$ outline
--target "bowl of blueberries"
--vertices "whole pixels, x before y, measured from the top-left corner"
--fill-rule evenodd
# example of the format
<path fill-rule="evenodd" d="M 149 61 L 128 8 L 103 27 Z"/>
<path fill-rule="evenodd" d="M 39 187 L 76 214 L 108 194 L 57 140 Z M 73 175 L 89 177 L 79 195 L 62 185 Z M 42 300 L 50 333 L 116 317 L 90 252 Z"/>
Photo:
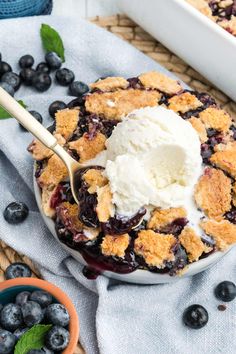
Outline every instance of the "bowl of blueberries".
<path fill-rule="evenodd" d="M 79 334 L 79 322 L 75 307 L 66 294 L 60 289 L 48 282 L 37 278 L 23 277 L 31 275 L 31 270 L 25 263 L 14 263 L 7 268 L 5 273 L 6 281 L 0 283 L 0 353 L 5 354 L 51 354 L 55 353 L 70 354 L 74 352 L 78 342 Z"/>

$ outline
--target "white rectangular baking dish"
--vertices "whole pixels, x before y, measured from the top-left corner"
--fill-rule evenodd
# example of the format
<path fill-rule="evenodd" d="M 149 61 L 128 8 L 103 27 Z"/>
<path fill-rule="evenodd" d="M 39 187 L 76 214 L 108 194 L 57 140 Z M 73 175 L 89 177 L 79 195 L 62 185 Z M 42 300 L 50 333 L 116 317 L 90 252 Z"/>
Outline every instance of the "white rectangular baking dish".
<path fill-rule="evenodd" d="M 230 34 L 205 16 L 184 0 L 119 0 L 119 5 L 121 9 L 125 13 L 143 28 L 167 47 L 188 63 L 216 86 L 236 101 L 236 37 Z"/>

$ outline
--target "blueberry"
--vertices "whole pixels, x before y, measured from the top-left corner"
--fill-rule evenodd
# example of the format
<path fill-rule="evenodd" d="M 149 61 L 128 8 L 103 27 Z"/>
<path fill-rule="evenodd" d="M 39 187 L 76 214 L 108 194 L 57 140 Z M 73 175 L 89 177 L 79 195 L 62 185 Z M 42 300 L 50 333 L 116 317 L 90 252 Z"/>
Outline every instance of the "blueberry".
<path fill-rule="evenodd" d="M 5 209 L 3 215 L 6 221 L 11 224 L 18 224 L 24 221 L 28 215 L 29 211 L 28 207 L 22 202 L 11 202 Z"/>
<path fill-rule="evenodd" d="M 62 61 L 60 57 L 54 52 L 50 52 L 45 55 L 45 60 L 47 64 L 48 64 L 51 69 L 59 69 L 61 67 L 62 63 Z"/>
<path fill-rule="evenodd" d="M 45 343 L 46 347 L 57 352 L 57 351 L 61 351 L 65 349 L 68 346 L 70 337 L 69 331 L 62 327 L 58 326 L 54 326 L 46 335 L 45 338 Z"/>
<path fill-rule="evenodd" d="M 16 73 L 10 72 L 6 72 L 8 73 L 3 74 L 1 78 L 1 81 L 7 83 L 13 87 L 16 92 L 19 88 L 21 84 L 21 78 Z"/>
<path fill-rule="evenodd" d="M 0 314 L 0 322 L 3 328 L 7 330 L 12 331 L 16 330 L 18 328 L 23 325 L 23 320 L 20 306 L 12 303 L 8 303 L 10 304 L 5 305 L 2 310 Z"/>
<path fill-rule="evenodd" d="M 3 82 L 1 84 L 0 82 L 0 87 L 1 87 L 6 91 L 13 97 L 14 97 L 15 91 L 13 87 L 7 83 Z"/>
<path fill-rule="evenodd" d="M 41 92 L 48 90 L 51 85 L 51 81 L 52 82 L 50 75 L 46 73 L 38 71 L 39 72 L 36 72 L 32 82 L 35 89 Z"/>
<path fill-rule="evenodd" d="M 67 106 L 63 101 L 54 101 L 49 107 L 49 113 L 52 118 L 55 118 L 55 115 L 57 111 L 62 110 L 68 107 Z"/>
<path fill-rule="evenodd" d="M 38 71 L 42 72 L 47 73 L 49 74 L 51 70 L 50 69 L 49 65 L 45 62 L 42 62 L 38 64 L 36 68 L 36 71 Z"/>
<path fill-rule="evenodd" d="M 31 294 L 31 293 L 27 291 L 23 291 L 23 292 L 18 293 L 15 299 L 15 303 L 20 306 L 21 306 L 28 301 Z"/>
<path fill-rule="evenodd" d="M 19 61 L 19 66 L 22 68 L 31 68 L 33 66 L 34 62 L 34 58 L 32 56 L 27 54 L 27 55 L 22 56 Z"/>
<path fill-rule="evenodd" d="M 31 293 L 30 300 L 37 302 L 42 308 L 44 308 L 48 306 L 52 303 L 52 295 L 49 293 L 45 291 L 41 290 L 37 290 Z"/>
<path fill-rule="evenodd" d="M 23 83 L 28 86 L 31 86 L 33 82 L 33 79 L 35 75 L 36 71 L 34 69 L 30 68 L 23 68 L 20 72 L 20 78 L 21 78 Z"/>
<path fill-rule="evenodd" d="M 69 93 L 70 95 L 78 97 L 83 95 L 89 91 L 89 89 L 88 85 L 80 81 L 75 81 L 71 83 L 69 87 Z"/>
<path fill-rule="evenodd" d="M 16 262 L 17 263 L 13 263 L 8 266 L 5 271 L 5 277 L 7 280 L 17 278 L 27 277 L 31 277 L 32 273 L 32 272 L 28 265 L 24 263 Z"/>
<path fill-rule="evenodd" d="M 9 354 L 13 352 L 15 345 L 16 341 L 16 337 L 11 333 L 8 331 L 1 329 L 0 330 L 0 353 L 3 354 Z"/>
<path fill-rule="evenodd" d="M 220 283 L 219 283 L 215 289 L 215 294 L 217 298 L 225 302 L 229 302 L 235 299 L 236 295 L 236 285 L 232 282 L 228 281 L 224 281 Z"/>
<path fill-rule="evenodd" d="M 62 68 L 62 69 L 57 70 L 55 76 L 58 83 L 63 86 L 67 86 L 71 83 L 72 83 L 75 77 L 74 73 L 70 70 L 66 68 Z"/>
<path fill-rule="evenodd" d="M 31 327 L 41 322 L 44 316 L 43 312 L 39 304 L 33 301 L 29 301 L 24 304 L 23 304 L 21 308 L 24 322 L 27 326 Z"/>
<path fill-rule="evenodd" d="M 0 63 L 2 60 L 2 54 L 0 52 Z"/>
<path fill-rule="evenodd" d="M 22 327 L 17 329 L 12 333 L 15 335 L 15 336 L 18 341 L 29 329 L 29 327 Z"/>
<path fill-rule="evenodd" d="M 12 70 L 11 66 L 7 63 L 3 61 L 1 61 L 0 64 L 0 79 L 2 76 L 3 75 L 8 72 L 11 72 Z"/>
<path fill-rule="evenodd" d="M 52 304 L 47 307 L 45 316 L 46 316 L 48 322 L 59 326 L 65 327 L 69 324 L 70 318 L 69 314 L 66 308 L 62 304 L 56 303 L 54 304 Z"/>
<path fill-rule="evenodd" d="M 199 329 L 203 327 L 207 324 L 208 320 L 208 313 L 206 309 L 202 306 L 197 304 L 196 304 L 189 306 L 184 312 L 183 316 L 183 320 L 186 326 L 187 326 L 193 329 Z"/>

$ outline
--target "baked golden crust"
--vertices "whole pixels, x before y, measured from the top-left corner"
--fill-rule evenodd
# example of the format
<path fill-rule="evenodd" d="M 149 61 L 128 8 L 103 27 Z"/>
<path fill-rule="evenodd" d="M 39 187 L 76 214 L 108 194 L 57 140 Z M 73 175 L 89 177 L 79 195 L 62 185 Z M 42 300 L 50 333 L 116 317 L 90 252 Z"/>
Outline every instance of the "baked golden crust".
<path fill-rule="evenodd" d="M 206 247 L 199 236 L 195 233 L 194 229 L 193 229 L 189 227 L 185 227 L 181 233 L 179 237 L 179 240 L 181 244 L 185 249 L 188 255 L 189 260 L 190 262 L 197 261 L 199 258 L 207 248 Z"/>
<path fill-rule="evenodd" d="M 171 95 L 180 92 L 182 89 L 181 85 L 175 80 L 172 79 L 161 73 L 154 71 L 150 71 L 152 72 L 147 72 L 140 75 L 139 78 L 140 81 L 145 88 L 148 88 L 157 89 L 163 92 Z"/>
<path fill-rule="evenodd" d="M 236 207 L 236 182 L 235 182 L 232 189 L 232 201 L 234 206 Z"/>
<path fill-rule="evenodd" d="M 79 208 L 77 204 L 72 204 L 68 202 L 64 202 L 60 204 L 60 216 L 61 216 L 66 227 L 70 230 L 72 230 L 72 229 L 76 231 L 81 232 L 83 231 L 83 223 L 79 220 L 78 216 L 79 212 Z"/>
<path fill-rule="evenodd" d="M 89 188 L 88 187 L 88 192 L 91 194 L 96 193 L 98 187 L 102 187 L 106 185 L 108 182 L 107 178 L 101 173 L 103 172 L 102 170 L 94 169 L 89 169 L 83 176 L 84 181 L 88 184 Z"/>
<path fill-rule="evenodd" d="M 50 157 L 47 164 L 42 173 L 38 179 L 38 182 L 41 187 L 45 187 L 47 186 L 51 188 L 52 186 L 56 186 L 67 177 L 68 174 L 67 169 L 65 165 L 59 157 L 55 154 L 54 155 Z"/>
<path fill-rule="evenodd" d="M 80 157 L 80 162 L 82 163 L 95 157 L 97 154 L 105 149 L 105 146 L 106 136 L 99 132 L 92 138 L 91 140 L 86 132 L 82 137 L 77 140 L 69 142 L 69 149 L 73 150 L 77 151 L 76 152 Z"/>
<path fill-rule="evenodd" d="M 158 102 L 161 97 L 160 93 L 156 91 L 149 91 L 134 89 L 130 89 L 126 90 L 118 90 L 113 92 L 97 93 L 93 93 L 87 96 L 85 104 L 87 111 L 91 113 L 95 113 L 99 115 L 103 115 L 106 119 L 110 120 L 112 119 L 116 120 L 120 120 L 124 116 L 136 109 L 137 109 L 149 106 L 157 106 Z"/>
<path fill-rule="evenodd" d="M 149 229 L 158 230 L 174 221 L 175 219 L 187 217 L 187 213 L 185 209 L 181 207 L 177 208 L 161 209 L 155 209 L 152 213 L 150 220 L 148 222 L 147 226 Z"/>
<path fill-rule="evenodd" d="M 143 230 L 139 232 L 137 239 L 135 239 L 134 248 L 136 254 L 142 256 L 147 264 L 151 266 L 155 266 L 161 268 L 165 267 L 165 262 L 174 260 L 174 254 L 172 249 L 176 243 L 176 240 L 174 236 L 169 234 L 169 235 L 157 233 L 151 230 Z"/>
<path fill-rule="evenodd" d="M 51 149 L 49 149 L 38 140 L 36 139 L 34 139 L 30 145 L 29 145 L 27 150 L 31 153 L 32 153 L 32 157 L 37 161 L 38 161 L 50 158 L 54 153 L 53 152 Z M 59 134 L 54 134 L 55 138 L 56 138 L 58 143 L 62 146 L 64 146 L 66 142 L 66 140 Z"/>
<path fill-rule="evenodd" d="M 57 187 L 54 187 L 51 189 L 47 187 L 43 187 L 42 190 L 42 207 L 44 214 L 48 217 L 53 218 L 55 215 L 55 209 L 51 207 L 51 199 Z"/>
<path fill-rule="evenodd" d="M 236 225 L 229 222 L 230 221 L 224 220 L 218 222 L 214 220 L 206 220 L 200 223 L 200 225 L 205 232 L 207 234 L 213 237 L 216 242 L 217 249 L 224 250 L 229 246 L 235 243 L 236 241 Z"/>
<path fill-rule="evenodd" d="M 56 126 L 56 134 L 60 134 L 62 136 L 67 140 L 72 136 L 78 124 L 79 118 L 79 110 L 77 109 L 66 109 L 64 110 L 59 111 L 55 114 Z"/>
<path fill-rule="evenodd" d="M 174 96 L 168 100 L 169 104 L 168 108 L 176 112 L 186 113 L 187 111 L 194 110 L 202 106 L 203 105 L 202 102 L 200 102 L 196 96 L 188 92 L 186 92 L 179 95 Z"/>
<path fill-rule="evenodd" d="M 93 89 L 98 89 L 102 91 L 112 91 L 118 89 L 125 89 L 128 87 L 129 83 L 127 80 L 121 77 L 107 77 L 107 78 L 96 81 L 98 82 L 92 83 L 90 84 L 90 88 Z"/>
<path fill-rule="evenodd" d="M 211 156 L 210 160 L 212 164 L 223 170 L 228 173 L 233 177 L 236 178 L 236 141 L 231 143 L 226 144 L 228 145 L 220 144 L 215 147 L 216 152 Z"/>
<path fill-rule="evenodd" d="M 231 206 L 231 181 L 222 171 L 212 168 L 206 168 L 204 174 L 200 178 L 195 188 L 195 193 L 194 193 L 196 204 L 197 202 L 198 207 L 202 209 L 207 216 L 211 218 L 218 219 L 222 218 L 225 213 L 230 210 Z"/>
<path fill-rule="evenodd" d="M 207 141 L 208 139 L 206 129 L 204 125 L 200 119 L 195 117 L 191 117 L 191 118 L 187 120 L 190 122 L 193 127 L 197 132 L 199 136 L 201 143 L 203 143 Z"/>
<path fill-rule="evenodd" d="M 232 123 L 231 116 L 223 110 L 213 107 L 209 107 L 200 113 L 199 116 L 200 119 L 204 124 L 207 129 L 210 128 L 214 129 L 218 131 L 224 132 L 224 133 L 228 131 L 230 126 Z"/>
<path fill-rule="evenodd" d="M 97 194 L 98 198 L 97 199 L 98 201 L 96 209 L 97 215 L 100 222 L 106 222 L 112 215 L 113 217 L 113 212 L 112 195 L 109 184 L 97 189 Z"/>
<path fill-rule="evenodd" d="M 224 20 L 217 23 L 223 28 L 230 32 L 232 35 L 236 36 L 236 18 L 235 16 L 231 16 L 233 17 L 229 20 Z"/>
<path fill-rule="evenodd" d="M 186 0 L 189 4 L 193 6 L 203 14 L 211 19 L 215 21 L 215 19 L 213 15 L 212 17 L 212 13 L 211 9 L 208 4 L 206 0 Z"/>
<path fill-rule="evenodd" d="M 102 253 L 107 256 L 114 256 L 123 258 L 125 255 L 125 251 L 129 245 L 129 242 L 130 238 L 128 233 L 121 235 L 105 235 L 102 242 L 101 247 Z"/>

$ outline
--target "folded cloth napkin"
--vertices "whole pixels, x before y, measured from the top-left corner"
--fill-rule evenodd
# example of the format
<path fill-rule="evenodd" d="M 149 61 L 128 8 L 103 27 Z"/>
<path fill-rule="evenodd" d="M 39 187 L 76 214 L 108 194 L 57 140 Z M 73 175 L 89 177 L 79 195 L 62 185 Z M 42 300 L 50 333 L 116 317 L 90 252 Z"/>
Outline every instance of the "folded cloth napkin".
<path fill-rule="evenodd" d="M 40 215 L 35 201 L 33 189 L 33 162 L 26 149 L 32 138 L 30 134 L 22 131 L 14 119 L 0 120 L 0 237 L 12 247 L 33 259 L 38 265 L 44 277 L 66 291 L 73 301 L 78 311 L 81 330 L 81 342 L 88 354 L 100 353 L 105 354 L 195 354 L 236 353 L 236 301 L 229 304 L 225 313 L 217 310 L 218 301 L 214 298 L 213 289 L 218 282 L 227 279 L 236 281 L 235 248 L 211 269 L 193 277 L 179 280 L 173 283 L 163 285 L 143 286 L 119 283 L 100 275 L 96 281 L 86 280 L 81 273 L 82 266 L 69 255 L 52 236 L 46 227 Z M 130 77 L 151 69 L 166 72 L 163 68 L 124 42 L 107 32 L 82 20 L 50 17 L 41 17 L 13 20 L 4 20 L 0 22 L 0 35 L 1 51 L 4 59 L 16 68 L 19 57 L 27 53 L 32 54 L 38 63 L 44 59 L 39 34 L 39 29 L 42 22 L 50 24 L 56 28 L 63 38 L 66 50 L 66 66 L 74 71 L 78 80 L 91 82 L 102 76 L 113 75 L 122 75 Z M 16 96 L 24 100 L 29 109 L 37 110 L 43 115 L 45 126 L 49 125 L 51 121 L 48 115 L 48 106 L 54 100 L 61 99 L 67 102 L 72 99 L 66 95 L 66 88 L 53 85 L 45 94 L 37 93 L 28 88 L 21 88 Z M 192 303 L 200 303 L 209 310 L 209 324 L 201 330 L 190 330 L 183 325 L 181 319 L 184 309 Z M 7 204 L 15 200 L 23 201 L 29 206 L 30 212 L 26 221 L 16 226 L 9 225 L 3 218 L 2 213 Z"/>

